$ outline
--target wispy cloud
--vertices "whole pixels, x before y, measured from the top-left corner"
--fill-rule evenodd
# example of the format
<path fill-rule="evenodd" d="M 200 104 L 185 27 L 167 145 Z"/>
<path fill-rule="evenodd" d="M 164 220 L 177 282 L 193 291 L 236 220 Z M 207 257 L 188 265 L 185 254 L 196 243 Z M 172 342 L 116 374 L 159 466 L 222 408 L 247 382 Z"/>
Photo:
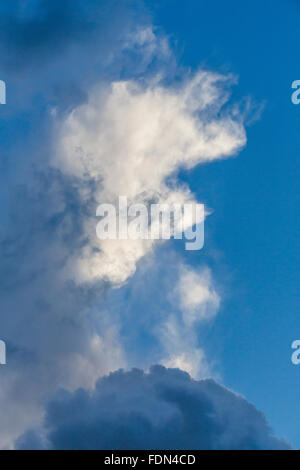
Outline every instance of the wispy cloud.
<path fill-rule="evenodd" d="M 197 327 L 201 323 L 213 319 L 217 313 L 220 303 L 220 299 L 214 287 L 210 270 L 206 267 L 199 268 L 196 270 L 182 264 L 179 268 L 179 277 L 172 295 L 173 313 L 164 321 L 159 330 L 161 341 L 167 354 L 160 362 L 169 367 L 176 367 L 186 371 L 193 377 L 207 377 L 214 374 L 207 359 L 203 348 L 199 347 L 199 343 L 197 333 Z"/>

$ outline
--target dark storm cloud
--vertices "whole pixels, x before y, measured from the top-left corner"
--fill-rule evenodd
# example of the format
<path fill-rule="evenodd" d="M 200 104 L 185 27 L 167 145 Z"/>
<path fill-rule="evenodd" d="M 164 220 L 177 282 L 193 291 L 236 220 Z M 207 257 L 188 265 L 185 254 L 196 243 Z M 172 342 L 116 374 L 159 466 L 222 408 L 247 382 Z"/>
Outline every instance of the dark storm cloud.
<path fill-rule="evenodd" d="M 98 45 L 103 48 L 105 42 L 110 45 L 115 39 L 119 39 L 120 32 L 126 30 L 135 17 L 135 11 L 141 13 L 142 2 L 131 2 L 132 9 L 128 9 L 129 1 L 120 2 L 113 0 L 91 0 L 87 2 L 83 0 L 41 0 L 27 4 L 19 0 L 10 4 L 0 16 L 0 55 L 2 66 L 20 71 L 25 68 L 39 67 L 57 56 L 61 56 L 70 45 L 84 43 L 92 38 L 99 43 Z"/>
<path fill-rule="evenodd" d="M 149 23 L 142 1 L 92 0 L 40 0 L 29 2 L 18 0 L 0 8 L 0 56 L 1 80 L 6 80 L 7 90 L 7 106 L 1 111 L 5 117 L 5 128 L 9 123 L 9 119 L 21 110 L 26 113 L 29 128 L 47 120 L 50 108 L 55 107 L 57 111 L 69 110 L 85 101 L 89 88 L 101 79 L 119 75 L 124 68 L 126 60 L 121 60 L 122 51 L 129 34 L 133 33 L 137 27 Z M 8 132 L 17 132 L 17 130 L 8 128 Z"/>
<path fill-rule="evenodd" d="M 92 394 L 81 389 L 74 393 L 62 392 L 48 405 L 45 420 L 46 440 L 38 439 L 38 432 L 30 431 L 19 439 L 16 447 L 27 448 L 48 447 L 52 449 L 276 449 L 286 449 L 290 446 L 283 440 L 277 438 L 273 435 L 263 414 L 242 397 L 235 394 L 211 380 L 193 381 L 188 374 L 177 369 L 167 369 L 161 366 L 153 366 L 148 374 L 136 369 L 129 372 L 119 371 L 99 380 Z"/>
<path fill-rule="evenodd" d="M 0 20 L 1 31 L 0 36 L 2 47 L 5 46 L 5 56 L 6 60 L 10 65 L 15 67 L 30 66 L 37 60 L 44 61 L 45 57 L 43 54 L 46 50 L 52 54 L 60 53 L 70 42 L 82 40 L 87 33 L 92 32 L 95 27 L 93 23 L 80 18 L 80 13 L 72 16 L 72 2 L 66 0 L 59 2 L 40 2 L 40 6 L 36 10 L 34 14 L 29 17 L 22 18 L 18 14 L 6 16 Z M 75 4 L 80 4 L 76 0 Z"/>

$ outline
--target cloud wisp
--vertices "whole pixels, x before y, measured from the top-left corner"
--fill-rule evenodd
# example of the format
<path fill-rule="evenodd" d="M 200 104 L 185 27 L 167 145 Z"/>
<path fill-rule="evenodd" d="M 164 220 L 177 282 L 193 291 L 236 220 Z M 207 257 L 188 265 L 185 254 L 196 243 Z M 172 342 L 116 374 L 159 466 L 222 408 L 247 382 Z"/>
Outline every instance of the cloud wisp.
<path fill-rule="evenodd" d="M 193 378 L 206 377 L 211 376 L 213 373 L 204 351 L 198 344 L 197 326 L 202 323 L 206 323 L 214 318 L 219 310 L 220 302 L 219 296 L 215 289 L 211 273 L 208 267 L 203 267 L 196 270 L 185 265 L 179 266 L 178 280 L 172 294 L 172 302 L 173 312 L 162 323 L 158 328 L 158 335 L 167 355 L 160 362 L 168 367 L 175 367 L 187 371 Z"/>

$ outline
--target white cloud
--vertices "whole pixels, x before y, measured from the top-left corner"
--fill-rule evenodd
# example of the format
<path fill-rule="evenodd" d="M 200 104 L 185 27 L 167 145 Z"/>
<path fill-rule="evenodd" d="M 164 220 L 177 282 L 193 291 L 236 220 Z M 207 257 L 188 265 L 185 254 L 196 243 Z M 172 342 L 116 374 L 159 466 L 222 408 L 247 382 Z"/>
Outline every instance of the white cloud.
<path fill-rule="evenodd" d="M 210 319 L 215 316 L 219 308 L 220 302 L 220 298 L 213 285 L 211 273 L 208 267 L 197 271 L 198 270 L 187 269 L 184 265 L 181 269 L 179 281 L 176 289 L 176 293 L 178 297 L 180 307 L 182 311 L 183 319 L 186 325 L 191 326 L 196 322 Z"/>
<path fill-rule="evenodd" d="M 78 107 L 60 125 L 59 151 L 54 162 L 62 171 L 82 179 L 94 179 L 101 181 L 102 187 L 98 194 L 113 198 L 121 194 L 134 198 L 143 193 L 160 193 L 166 189 L 165 179 L 181 166 L 190 168 L 200 163 L 232 155 L 242 148 L 246 141 L 243 125 L 239 120 L 233 120 L 228 114 L 208 121 L 198 113 L 202 112 L 211 104 L 218 106 L 218 100 L 224 98 L 218 87 L 226 78 L 207 72 L 198 72 L 193 78 L 188 80 L 181 88 L 167 88 L 159 85 L 153 86 L 145 86 L 133 81 L 112 83 L 104 93 L 102 87 L 91 92 L 88 103 Z"/>
<path fill-rule="evenodd" d="M 212 373 L 210 365 L 206 357 L 204 350 L 197 345 L 197 336 L 193 329 L 185 327 L 180 320 L 175 315 L 171 315 L 160 329 L 160 339 L 165 350 L 166 354 L 159 362 L 167 367 L 178 368 L 189 373 L 194 378 L 202 378 L 212 376 Z"/>
<path fill-rule="evenodd" d="M 88 102 L 72 111 L 59 125 L 59 131 L 57 139 L 57 151 L 52 163 L 63 172 L 83 182 L 94 180 L 98 186 L 95 197 L 98 203 L 116 203 L 118 196 L 127 196 L 130 202 L 148 202 L 155 197 L 158 204 L 170 200 L 180 204 L 195 201 L 188 188 L 181 187 L 175 179 L 176 171 L 182 167 L 191 168 L 198 164 L 226 157 L 233 155 L 245 145 L 246 139 L 243 124 L 237 115 L 233 119 L 229 112 L 223 114 L 219 109 L 228 97 L 224 87 L 230 78 L 208 72 L 200 71 L 192 77 L 188 77 L 182 85 L 174 87 L 151 83 L 145 84 L 135 81 L 114 82 L 106 87 L 100 86 L 91 91 Z M 153 249 L 153 241 L 124 241 L 112 240 L 101 241 L 97 239 L 95 230 L 96 222 L 93 218 L 86 222 L 84 236 L 88 241 L 77 258 L 73 260 L 69 268 L 69 275 L 76 278 L 77 282 L 94 281 L 98 279 L 104 279 L 117 284 L 124 282 L 135 270 L 137 262 Z M 166 180 L 173 176 L 172 188 L 168 187 Z M 81 191 L 82 199 L 90 195 Z"/>

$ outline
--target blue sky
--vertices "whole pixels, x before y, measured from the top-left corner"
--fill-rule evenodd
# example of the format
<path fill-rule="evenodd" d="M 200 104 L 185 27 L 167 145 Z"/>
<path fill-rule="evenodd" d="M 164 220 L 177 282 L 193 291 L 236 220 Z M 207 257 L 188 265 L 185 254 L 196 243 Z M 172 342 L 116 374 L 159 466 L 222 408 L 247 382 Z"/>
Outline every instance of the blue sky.
<path fill-rule="evenodd" d="M 103 426 L 102 408 L 106 406 L 102 377 L 119 368 L 147 369 L 153 364 L 174 365 L 175 350 L 182 347 L 196 379 L 211 375 L 220 383 L 245 397 L 245 415 L 235 416 L 233 397 L 225 412 L 242 423 L 246 416 L 253 425 L 255 439 L 241 427 L 246 437 L 240 442 L 230 428 L 220 439 L 214 422 L 206 446 L 226 445 L 240 447 L 282 446 L 270 438 L 263 418 L 248 406 L 247 400 L 264 413 L 276 436 L 283 437 L 295 447 L 300 448 L 298 392 L 300 368 L 291 363 L 291 343 L 300 336 L 298 317 L 299 301 L 299 163 L 298 135 L 300 123 L 300 107 L 291 104 L 291 82 L 300 78 L 297 57 L 299 5 L 298 1 L 197 1 L 165 0 L 161 2 L 82 2 L 53 2 L 51 7 L 44 1 L 28 2 L 19 0 L 13 6 L 1 5 L 0 76 L 7 83 L 7 105 L 0 107 L 1 167 L 1 308 L 0 335 L 8 344 L 8 364 L 0 369 L 5 384 L 0 394 L 1 407 L 8 409 L 0 435 L 1 447 L 80 446 L 80 435 L 70 436 L 68 413 L 77 404 L 79 386 L 85 389 L 98 385 L 92 404 L 82 395 L 89 417 L 93 406 L 99 410 L 99 423 L 90 423 L 90 432 Z M 139 185 L 164 191 L 163 178 L 158 184 L 150 167 L 146 186 L 143 172 L 135 177 L 136 168 L 123 152 L 124 142 L 134 152 L 134 137 L 143 119 L 150 130 L 154 117 L 168 109 L 170 91 L 179 109 L 185 88 L 201 70 L 236 77 L 229 97 L 223 84 L 217 86 L 226 111 L 218 110 L 212 119 L 224 123 L 235 111 L 236 132 L 229 133 L 233 149 L 223 158 L 186 165 L 181 155 L 173 173 L 167 171 L 173 160 L 172 150 L 164 168 L 157 159 L 157 174 L 175 178 L 176 191 L 186 185 L 196 199 L 212 210 L 205 223 L 205 247 L 200 252 L 185 252 L 183 243 L 173 240 L 136 256 L 127 247 L 114 257 L 113 274 L 105 264 L 114 247 L 100 246 L 105 256 L 97 263 L 97 245 L 90 243 L 89 227 L 99 199 Z M 169 418 L 169 403 L 175 403 L 188 421 L 190 412 L 182 409 L 178 390 L 193 394 L 200 417 L 211 405 L 222 415 L 217 403 L 218 385 L 203 385 L 194 390 L 185 375 L 170 375 L 175 388 L 168 392 L 162 420 Z M 165 335 L 166 326 L 183 325 L 190 293 L 181 294 L 183 285 L 196 292 L 198 283 L 209 290 L 207 302 L 198 306 L 210 320 L 198 323 L 171 341 Z M 141 398 L 141 409 L 131 411 L 149 420 L 148 411 L 162 406 L 151 387 L 164 387 L 164 373 L 159 368 L 154 375 L 127 376 L 153 396 L 153 401 Z M 74 162 L 70 148 L 83 142 L 90 156 L 101 147 L 110 149 L 87 162 L 87 175 Z M 174 437 L 166 424 L 158 429 L 171 447 L 180 439 L 180 428 Z M 139 105 L 130 87 L 109 93 L 111 83 L 134 82 Z M 130 407 L 135 393 L 134 384 L 120 398 L 120 406 Z M 107 418 L 111 424 L 111 440 L 116 439 L 118 424 L 112 412 Z M 96 111 L 91 127 L 85 125 L 84 108 Z M 74 109 L 80 132 L 72 134 L 69 118 Z M 105 385 L 108 391 L 125 378 L 117 373 Z M 56 406 L 63 406 L 67 427 L 56 418 Z M 178 145 L 170 123 L 169 147 L 175 152 Z M 197 423 L 191 432 L 191 446 L 199 439 Z M 158 144 L 149 143 L 149 150 L 164 155 Z M 247 136 L 247 145 L 240 145 L 244 126 Z M 145 90 L 153 94 L 144 109 Z M 144 447 L 136 437 L 137 421 L 132 443 Z M 48 441 L 42 443 L 43 427 L 48 431 Z M 55 396 L 62 387 L 71 395 Z M 17 396 L 20 385 L 26 392 L 24 397 Z M 200 102 L 204 90 L 196 87 Z M 207 122 L 212 117 L 205 114 L 200 118 Z M 142 118 L 133 120 L 141 108 Z M 179 111 L 173 122 L 183 118 Z M 122 122 L 128 139 L 122 136 Z M 31 385 L 41 377 L 39 386 Z"/>

